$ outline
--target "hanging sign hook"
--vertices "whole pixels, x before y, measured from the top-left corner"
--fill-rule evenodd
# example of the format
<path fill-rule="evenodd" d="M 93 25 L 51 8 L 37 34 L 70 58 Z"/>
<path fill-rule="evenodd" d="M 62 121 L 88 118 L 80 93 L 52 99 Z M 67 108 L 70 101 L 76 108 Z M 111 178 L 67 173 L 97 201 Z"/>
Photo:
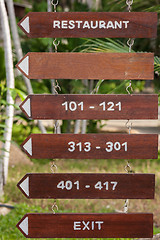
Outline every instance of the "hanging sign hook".
<path fill-rule="evenodd" d="M 51 0 L 51 3 L 54 7 L 54 12 L 56 12 L 56 8 L 59 3 L 59 1 L 58 0 L 54 1 L 56 0 Z"/>

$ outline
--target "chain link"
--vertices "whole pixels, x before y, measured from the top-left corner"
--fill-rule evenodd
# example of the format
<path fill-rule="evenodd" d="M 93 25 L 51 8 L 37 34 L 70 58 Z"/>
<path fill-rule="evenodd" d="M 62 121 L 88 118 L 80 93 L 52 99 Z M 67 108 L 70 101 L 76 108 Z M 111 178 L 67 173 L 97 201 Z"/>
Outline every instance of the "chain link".
<path fill-rule="evenodd" d="M 57 213 L 55 211 L 55 208 L 58 212 L 58 208 L 56 200 L 54 200 L 54 204 L 53 204 L 51 209 L 52 209 L 53 214 Z"/>
<path fill-rule="evenodd" d="M 132 4 L 133 4 L 133 0 L 126 0 L 126 3 L 128 7 L 128 11 L 131 12 Z"/>
<path fill-rule="evenodd" d="M 54 12 L 58 11 L 57 10 L 57 8 L 56 10 L 58 3 L 59 5 L 59 1 L 58 0 L 54 1 L 56 0 L 51 0 L 51 4 L 52 4 L 54 8 Z"/>
<path fill-rule="evenodd" d="M 58 47 L 60 43 L 60 42 L 59 40 L 56 44 L 57 38 L 55 38 L 53 42 L 53 44 L 55 48 L 55 52 L 57 53 Z"/>
<path fill-rule="evenodd" d="M 129 201 L 129 199 L 127 199 L 125 200 L 124 209 L 124 213 L 128 213 Z"/>
<path fill-rule="evenodd" d="M 132 122 L 131 124 L 129 118 L 126 123 L 126 126 L 128 129 L 129 134 L 131 134 L 132 126 Z M 130 124 L 129 125 L 129 123 L 130 123 Z"/>
<path fill-rule="evenodd" d="M 130 95 L 132 93 L 128 90 L 130 89 L 133 93 L 132 83 L 130 79 L 130 82 L 128 86 L 126 88 L 127 93 Z"/>
<path fill-rule="evenodd" d="M 129 173 L 133 173 L 132 168 L 129 161 L 127 159 L 127 164 L 124 168 L 125 171 L 129 174 Z"/>
<path fill-rule="evenodd" d="M 129 48 L 129 54 L 132 50 L 132 47 L 134 44 L 135 39 L 133 38 L 129 38 L 127 42 L 127 44 Z"/>
<path fill-rule="evenodd" d="M 55 173 L 57 170 L 57 166 L 54 161 L 53 159 L 53 162 L 50 168 L 51 168 L 52 173 Z"/>

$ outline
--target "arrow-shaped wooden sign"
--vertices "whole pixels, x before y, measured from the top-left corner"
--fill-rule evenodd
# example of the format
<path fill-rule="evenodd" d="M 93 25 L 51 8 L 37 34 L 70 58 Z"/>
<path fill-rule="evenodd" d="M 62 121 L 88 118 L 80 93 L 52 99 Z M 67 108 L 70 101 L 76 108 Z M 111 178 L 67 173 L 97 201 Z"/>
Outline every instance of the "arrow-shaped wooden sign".
<path fill-rule="evenodd" d="M 137 80 L 150 79 L 148 80 L 154 79 L 154 53 L 70 53 L 52 53 L 30 52 L 22 58 L 16 66 L 27 78 L 34 79 L 124 79 L 133 79 Z"/>
<path fill-rule="evenodd" d="M 61 158 L 72 159 L 157 159 L 158 155 L 158 134 L 31 134 L 23 143 L 21 146 L 22 148 L 30 158 L 45 159 Z"/>
<path fill-rule="evenodd" d="M 117 94 L 111 95 L 107 94 L 101 95 L 102 94 L 95 95 L 87 94 L 83 95 L 71 94 L 50 95 L 45 94 L 41 95 L 30 95 L 21 103 L 20 107 L 27 117 L 31 119 L 158 119 L 158 95 L 140 94 L 142 95 L 115 95 Z"/>
<path fill-rule="evenodd" d="M 115 38 L 155 38 L 157 35 L 157 13 L 141 12 L 82 12 L 61 12 L 57 13 L 37 12 L 29 12 L 18 24 L 19 26 L 26 35 L 31 38 L 53 38 L 57 37 L 64 38 L 77 38 L 81 37 L 90 38 Z"/>
<path fill-rule="evenodd" d="M 102 214 L 39 214 L 34 214 L 28 213 L 21 219 L 17 225 L 17 227 L 22 233 L 25 237 L 30 238 L 153 238 L 153 214 L 147 213 L 136 213 Z"/>
<path fill-rule="evenodd" d="M 34 173 L 30 173 L 25 175 L 20 181 L 17 185 L 20 190 L 27 198 L 36 199 L 152 199 L 154 198 L 155 178 L 155 174 L 107 174 L 75 173 L 70 173 L 64 174 L 58 173 L 52 174 Z"/>

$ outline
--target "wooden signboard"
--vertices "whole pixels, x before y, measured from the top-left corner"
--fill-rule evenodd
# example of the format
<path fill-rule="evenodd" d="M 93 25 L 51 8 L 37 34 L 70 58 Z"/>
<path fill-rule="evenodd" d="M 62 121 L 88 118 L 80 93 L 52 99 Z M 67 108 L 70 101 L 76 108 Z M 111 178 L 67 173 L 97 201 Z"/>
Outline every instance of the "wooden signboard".
<path fill-rule="evenodd" d="M 61 158 L 72 159 L 157 159 L 158 155 L 158 134 L 31 134 L 23 143 L 21 146 L 22 148 L 30 158 L 45 159 Z"/>
<path fill-rule="evenodd" d="M 106 94 L 102 95 L 101 94 L 95 95 L 88 94 L 82 95 L 73 94 L 49 95 L 44 94 L 42 95 L 29 95 L 25 100 L 20 106 L 21 109 L 29 119 L 158 119 L 158 95 L 140 94 L 142 95 L 110 95 Z"/>
<path fill-rule="evenodd" d="M 21 219 L 17 225 L 17 228 L 22 232 L 25 237 L 30 238 L 153 238 L 153 214 L 147 213 L 137 213 L 101 214 L 44 214 L 28 213 Z"/>
<path fill-rule="evenodd" d="M 19 26 L 26 35 L 31 38 L 54 38 L 58 37 L 63 38 L 77 38 L 81 37 L 90 38 L 116 38 L 155 38 L 157 35 L 157 13 L 141 12 L 82 12 L 59 12 L 55 13 L 41 12 L 29 12 L 18 24 Z"/>
<path fill-rule="evenodd" d="M 20 181 L 17 185 L 21 191 L 27 198 L 36 199 L 100 199 L 154 199 L 155 179 L 155 174 L 109 174 L 73 173 L 68 173 L 64 174 L 60 173 L 51 174 L 41 173 L 31 173 L 25 175 Z"/>
<path fill-rule="evenodd" d="M 124 79 L 136 79 L 134 80 L 150 79 L 148 80 L 154 79 L 154 53 L 70 53 L 60 53 L 30 52 L 22 58 L 16 66 L 25 76 L 31 79 Z"/>

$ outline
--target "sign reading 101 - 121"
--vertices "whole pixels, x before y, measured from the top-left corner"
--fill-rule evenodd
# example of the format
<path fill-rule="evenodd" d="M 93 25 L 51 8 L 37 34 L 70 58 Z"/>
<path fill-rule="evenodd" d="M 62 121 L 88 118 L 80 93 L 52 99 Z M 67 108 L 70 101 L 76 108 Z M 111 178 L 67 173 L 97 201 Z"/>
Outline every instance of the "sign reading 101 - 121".
<path fill-rule="evenodd" d="M 20 107 L 27 117 L 31 119 L 158 119 L 158 95 L 154 94 L 129 95 L 125 94 L 116 95 L 116 94 L 108 95 L 110 94 L 100 94 L 96 95 L 90 94 L 58 94 L 60 95 L 46 94 L 41 95 L 32 94 L 27 97 L 24 102 L 21 103 Z"/>

